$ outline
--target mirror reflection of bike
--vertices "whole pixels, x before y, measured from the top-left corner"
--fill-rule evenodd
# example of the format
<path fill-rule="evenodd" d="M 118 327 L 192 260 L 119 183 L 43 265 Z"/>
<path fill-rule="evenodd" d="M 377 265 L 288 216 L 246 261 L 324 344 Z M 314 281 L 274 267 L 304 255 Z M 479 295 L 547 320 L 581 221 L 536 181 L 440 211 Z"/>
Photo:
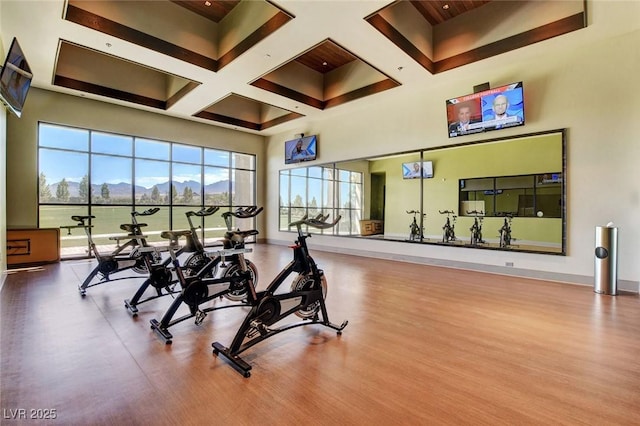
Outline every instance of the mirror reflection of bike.
<path fill-rule="evenodd" d="M 506 248 L 510 246 L 512 242 L 516 238 L 512 238 L 511 221 L 512 223 L 513 216 L 509 214 L 505 215 L 503 226 L 499 230 L 500 236 L 500 240 L 499 244 L 501 248 Z"/>
<path fill-rule="evenodd" d="M 472 210 L 474 211 L 467 211 L 466 213 L 469 215 L 474 215 L 474 223 L 470 229 L 471 233 L 470 244 L 475 245 L 486 243 L 482 238 L 482 224 L 484 213 L 483 211 Z"/>
<path fill-rule="evenodd" d="M 409 240 L 411 241 L 422 240 L 424 237 L 424 227 L 419 225 L 417 222 L 417 216 L 420 212 L 417 210 L 411 210 L 409 211 L 405 211 L 409 214 L 413 214 L 413 220 L 409 227 L 410 229 Z M 427 215 L 423 213 L 422 216 L 423 218 Z M 421 222 L 422 224 L 422 219 Z"/>
<path fill-rule="evenodd" d="M 457 216 L 455 215 L 453 210 L 439 211 L 440 214 L 447 214 L 446 222 L 442 229 L 443 229 L 443 237 L 442 242 L 449 243 L 447 242 L 452 242 L 456 240 L 455 231 L 455 224 Z M 452 220 L 450 220 L 450 215 L 452 215 Z"/>

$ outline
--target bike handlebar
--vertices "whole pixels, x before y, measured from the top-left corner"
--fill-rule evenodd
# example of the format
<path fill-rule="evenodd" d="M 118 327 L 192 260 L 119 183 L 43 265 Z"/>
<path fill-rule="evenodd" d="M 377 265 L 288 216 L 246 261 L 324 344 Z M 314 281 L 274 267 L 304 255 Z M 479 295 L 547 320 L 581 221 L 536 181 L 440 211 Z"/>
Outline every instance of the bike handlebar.
<path fill-rule="evenodd" d="M 219 210 L 219 206 L 209 206 L 211 207 L 204 208 L 198 211 L 189 211 L 184 214 L 188 217 L 193 216 L 203 217 L 211 215 Z"/>
<path fill-rule="evenodd" d="M 145 216 L 152 215 L 156 213 L 161 209 L 157 207 L 155 207 L 146 210 L 142 212 L 134 211 L 131 213 L 133 217 L 134 216 Z"/>
<path fill-rule="evenodd" d="M 333 222 L 326 222 L 330 214 L 324 215 L 320 214 L 313 218 L 310 218 L 306 215 L 301 218 L 300 220 L 290 223 L 289 226 L 296 226 L 299 230 L 302 225 L 306 225 L 321 229 L 327 229 L 335 226 L 341 219 L 341 215 L 339 215 L 335 218 Z"/>
<path fill-rule="evenodd" d="M 482 211 L 472 210 L 474 211 L 466 211 L 466 214 L 483 215 L 484 215 L 484 212 Z"/>
<path fill-rule="evenodd" d="M 446 210 L 444 211 L 438 210 L 440 214 L 454 214 L 455 212 L 451 210 Z"/>
<path fill-rule="evenodd" d="M 259 213 L 263 211 L 263 207 L 251 206 L 244 208 L 239 208 L 234 212 L 229 211 L 222 214 L 223 217 L 226 218 L 230 216 L 233 216 L 240 219 L 244 219 L 254 217 L 258 215 Z"/>

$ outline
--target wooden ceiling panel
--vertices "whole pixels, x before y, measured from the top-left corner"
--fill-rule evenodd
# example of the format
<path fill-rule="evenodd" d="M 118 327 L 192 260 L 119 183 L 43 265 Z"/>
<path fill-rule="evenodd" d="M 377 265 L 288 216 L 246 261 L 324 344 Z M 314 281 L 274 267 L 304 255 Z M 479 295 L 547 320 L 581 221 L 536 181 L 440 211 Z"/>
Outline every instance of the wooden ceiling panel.
<path fill-rule="evenodd" d="M 424 1 L 412 0 L 411 3 L 430 24 L 434 26 L 453 18 L 461 14 L 479 7 L 491 1 L 489 0 L 444 0 Z"/>
<path fill-rule="evenodd" d="M 212 21 L 218 23 L 236 6 L 240 3 L 240 0 L 170 0 L 170 1 Z"/>
<path fill-rule="evenodd" d="M 295 59 L 298 62 L 320 73 L 324 74 L 340 67 L 357 59 L 355 56 L 330 40 L 326 40 Z"/>

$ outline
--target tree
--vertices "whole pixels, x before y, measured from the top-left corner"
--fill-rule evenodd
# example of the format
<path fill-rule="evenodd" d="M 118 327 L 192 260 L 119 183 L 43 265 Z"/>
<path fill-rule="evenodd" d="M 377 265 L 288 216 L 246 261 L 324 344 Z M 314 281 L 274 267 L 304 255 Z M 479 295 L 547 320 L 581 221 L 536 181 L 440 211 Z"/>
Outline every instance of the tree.
<path fill-rule="evenodd" d="M 185 187 L 183 191 L 183 199 L 184 203 L 189 203 L 193 201 L 193 191 L 190 187 L 186 186 Z"/>
<path fill-rule="evenodd" d="M 172 184 L 171 187 L 171 200 L 175 203 L 177 200 L 178 195 L 177 190 L 174 184 Z"/>
<path fill-rule="evenodd" d="M 79 194 L 80 202 L 87 202 L 89 198 L 90 193 L 89 190 L 89 186 L 88 175 L 85 174 L 82 179 L 79 185 Z"/>
<path fill-rule="evenodd" d="M 107 183 L 106 182 L 102 184 L 101 189 L 101 195 L 104 200 L 109 200 L 110 196 L 110 191 Z"/>
<path fill-rule="evenodd" d="M 46 202 L 50 200 L 52 196 L 50 188 L 46 181 L 46 175 L 42 172 L 41 171 L 39 178 L 39 197 L 41 202 Z"/>
<path fill-rule="evenodd" d="M 56 191 L 56 196 L 58 200 L 64 202 L 68 202 L 70 196 L 69 191 L 69 187 L 68 183 L 64 177 L 58 184 Z"/>
<path fill-rule="evenodd" d="M 150 199 L 148 195 L 146 193 L 142 193 L 142 194 L 138 202 L 141 204 L 148 204 L 150 203 Z"/>
<path fill-rule="evenodd" d="M 155 185 L 154 185 L 151 192 L 151 199 L 152 203 L 159 203 L 160 201 L 160 195 L 158 187 Z"/>

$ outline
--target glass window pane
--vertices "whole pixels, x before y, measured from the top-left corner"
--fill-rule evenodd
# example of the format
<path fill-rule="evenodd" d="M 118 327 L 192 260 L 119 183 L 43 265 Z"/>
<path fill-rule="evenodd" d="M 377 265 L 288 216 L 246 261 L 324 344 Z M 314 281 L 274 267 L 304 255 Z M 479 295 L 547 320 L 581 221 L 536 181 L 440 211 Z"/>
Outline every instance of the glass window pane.
<path fill-rule="evenodd" d="M 105 133 L 95 132 L 91 132 L 91 140 L 92 152 L 99 153 L 132 156 L 132 148 L 133 138 L 131 137 Z"/>
<path fill-rule="evenodd" d="M 289 177 L 288 173 L 281 172 L 280 177 L 280 195 L 279 206 L 289 206 Z"/>
<path fill-rule="evenodd" d="M 323 190 L 323 208 L 335 208 L 334 202 L 335 204 L 334 197 L 334 181 L 330 180 L 322 180 Z"/>
<path fill-rule="evenodd" d="M 57 206 L 48 205 L 39 207 L 39 227 L 44 228 L 55 228 L 68 225 L 70 226 L 77 225 L 77 222 L 71 220 L 71 216 L 75 215 L 84 216 L 88 215 L 88 206 Z M 60 234 L 60 242 L 61 256 L 88 256 L 88 242 L 85 230 L 81 228 L 73 229 L 61 229 Z"/>
<path fill-rule="evenodd" d="M 351 208 L 351 202 L 350 184 L 346 182 L 339 182 L 339 206 L 342 208 Z"/>
<path fill-rule="evenodd" d="M 204 149 L 204 163 L 207 165 L 211 165 L 225 167 L 229 167 L 230 152 L 226 151 L 217 150 L 211 149 Z"/>
<path fill-rule="evenodd" d="M 306 207 L 307 192 L 306 189 L 306 180 L 307 179 L 295 176 L 291 176 L 290 204 L 293 208 Z"/>
<path fill-rule="evenodd" d="M 168 204 L 169 198 L 167 197 L 170 179 L 169 166 L 170 162 L 146 160 L 135 160 L 135 200 L 136 204 L 150 205 L 163 205 Z"/>
<path fill-rule="evenodd" d="M 102 204 L 132 204 L 132 159 L 101 155 L 93 155 L 91 163 L 91 198 L 93 203 Z"/>
<path fill-rule="evenodd" d="M 325 167 L 323 169 L 323 177 L 326 179 L 330 180 L 334 180 L 334 170 L 333 168 Z"/>
<path fill-rule="evenodd" d="M 198 165 L 174 164 L 173 167 L 172 187 L 173 195 L 173 202 L 177 204 L 194 205 L 200 205 L 201 203 L 202 182 L 201 167 Z"/>
<path fill-rule="evenodd" d="M 41 203 L 86 203 L 88 199 L 88 154 L 65 151 L 61 151 L 43 148 L 39 150 L 39 198 Z"/>
<path fill-rule="evenodd" d="M 135 143 L 135 155 L 138 157 L 162 160 L 170 160 L 170 144 L 166 142 L 162 142 L 158 141 L 136 138 Z"/>
<path fill-rule="evenodd" d="M 338 170 L 339 176 L 339 181 L 344 182 L 349 182 L 350 180 L 350 172 L 347 170 Z"/>
<path fill-rule="evenodd" d="M 202 148 L 198 147 L 189 146 L 185 145 L 173 144 L 172 149 L 172 160 L 180 162 L 200 164 L 201 162 Z"/>
<path fill-rule="evenodd" d="M 279 231 L 285 231 L 289 230 L 288 224 L 290 223 L 289 214 L 291 209 L 287 208 L 280 208 L 279 211 Z"/>
<path fill-rule="evenodd" d="M 253 155 L 244 154 L 236 153 L 232 153 L 232 168 L 238 168 L 251 170 L 255 170 L 255 156 Z"/>
<path fill-rule="evenodd" d="M 161 232 L 170 229 L 169 218 L 169 208 L 165 207 L 161 207 L 159 211 L 152 215 L 140 216 L 136 216 L 137 223 L 142 223 L 148 225 L 142 228 L 143 234 L 147 236 L 147 242 L 152 243 L 156 243 L 166 241 L 160 237 Z M 137 212 L 143 212 L 149 207 L 145 206 L 138 206 L 136 209 Z"/>
<path fill-rule="evenodd" d="M 204 183 L 205 199 L 205 206 L 211 206 L 216 205 L 223 206 L 227 206 L 231 205 L 230 196 L 230 192 L 229 169 L 217 167 L 205 167 Z"/>
<path fill-rule="evenodd" d="M 320 210 L 322 206 L 322 180 L 318 179 L 308 179 L 308 205 L 310 209 L 316 209 Z"/>
<path fill-rule="evenodd" d="M 322 178 L 323 168 L 321 167 L 309 167 L 308 170 L 308 176 L 314 178 Z"/>
<path fill-rule="evenodd" d="M 225 233 L 227 229 L 222 213 L 228 209 L 220 209 L 219 211 L 209 216 L 205 217 L 204 227 L 205 239 L 205 245 L 212 245 L 218 242 L 223 238 Z"/>
<path fill-rule="evenodd" d="M 306 177 L 307 175 L 307 168 L 296 168 L 294 169 L 290 169 L 290 174 L 293 176 L 301 176 Z"/>
<path fill-rule="evenodd" d="M 255 190 L 254 186 L 255 182 L 255 172 L 235 169 L 233 172 L 232 199 L 232 206 L 251 206 L 255 205 Z"/>
<path fill-rule="evenodd" d="M 93 226 L 92 231 L 93 240 L 97 246 L 98 253 L 106 255 L 116 249 L 119 242 L 109 237 L 119 236 L 125 237 L 128 233 L 120 228 L 120 224 L 132 223 L 131 214 L 131 207 L 127 206 L 119 206 L 115 207 L 109 206 L 103 207 L 93 207 L 91 212 L 95 217 L 91 222 Z M 124 244 L 131 239 L 128 238 L 122 238 L 119 243 Z"/>
<path fill-rule="evenodd" d="M 39 127 L 39 145 L 41 146 L 54 147 L 64 149 L 88 151 L 89 145 L 89 131 L 80 129 L 52 125 L 41 123 Z"/>

